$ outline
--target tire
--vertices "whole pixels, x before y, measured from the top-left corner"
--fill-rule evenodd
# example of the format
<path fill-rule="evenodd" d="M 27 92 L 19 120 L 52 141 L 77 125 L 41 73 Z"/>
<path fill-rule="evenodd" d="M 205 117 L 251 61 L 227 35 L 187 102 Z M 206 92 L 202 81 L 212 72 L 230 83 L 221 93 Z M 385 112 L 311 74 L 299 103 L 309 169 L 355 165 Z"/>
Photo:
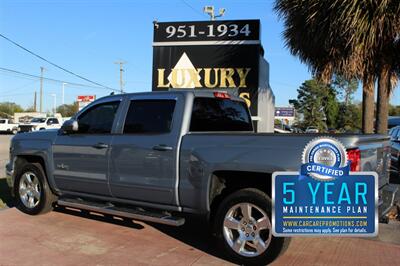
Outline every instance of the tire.
<path fill-rule="evenodd" d="M 34 215 L 43 214 L 49 212 L 53 209 L 53 203 L 58 199 L 52 192 L 47 182 L 46 176 L 44 171 L 42 167 L 39 163 L 25 163 L 22 167 L 18 173 L 15 180 L 14 187 L 14 194 L 16 198 L 17 208 L 23 212 L 30 215 Z"/>
<path fill-rule="evenodd" d="M 18 131 L 17 129 L 13 129 L 12 132 L 13 135 L 15 135 L 19 132 Z"/>
<path fill-rule="evenodd" d="M 270 263 L 274 260 L 286 250 L 290 242 L 290 238 L 282 238 L 272 236 L 271 210 L 271 199 L 263 192 L 257 189 L 251 188 L 247 188 L 236 191 L 225 198 L 218 207 L 214 221 L 214 233 L 217 238 L 218 244 L 228 258 L 233 258 L 235 262 L 244 265 L 265 265 Z M 243 214 L 242 210 L 249 212 L 250 208 L 250 215 Z M 233 247 L 237 247 L 236 252 Z M 258 245 L 253 245 L 258 242 Z"/>

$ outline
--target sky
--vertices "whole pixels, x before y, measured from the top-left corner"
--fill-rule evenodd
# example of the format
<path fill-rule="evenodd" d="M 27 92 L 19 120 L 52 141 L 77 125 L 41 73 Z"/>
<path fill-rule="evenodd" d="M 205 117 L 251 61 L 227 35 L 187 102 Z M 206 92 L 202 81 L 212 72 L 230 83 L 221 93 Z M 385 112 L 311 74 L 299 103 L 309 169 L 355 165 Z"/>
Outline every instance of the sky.
<path fill-rule="evenodd" d="M 226 10 L 223 19 L 229 20 L 242 19 L 260 19 L 262 44 L 265 51 L 264 57 L 270 63 L 270 84 L 274 93 L 276 106 L 288 106 L 288 100 L 297 98 L 297 90 L 301 83 L 312 77 L 308 68 L 289 52 L 282 37 L 283 24 L 273 12 L 273 0 L 224 0 L 214 1 L 192 0 L 136 0 L 99 0 L 95 1 L 85 0 L 0 0 L 0 33 L 41 56 L 77 74 L 103 85 L 117 89 L 119 88 L 119 67 L 114 62 L 121 60 L 126 61 L 124 77 L 126 92 L 134 92 L 151 91 L 152 69 L 152 54 L 153 22 L 208 20 L 208 16 L 201 11 L 205 5 L 214 5 L 217 10 L 223 6 Z M 44 77 L 82 84 L 92 85 L 35 57 L 0 37 L 0 67 L 40 76 L 40 66 L 45 68 Z M 39 93 L 40 81 L 36 78 L 28 78 L 21 75 L 0 70 L 0 102 L 8 101 L 15 102 L 25 108 L 33 105 L 34 92 Z M 45 80 L 43 86 L 44 111 L 51 110 L 54 104 L 54 93 L 57 106 L 62 102 L 62 83 Z M 71 103 L 76 100 L 76 95 L 89 95 L 94 94 L 98 97 L 108 95 L 111 91 L 67 84 L 65 88 L 65 103 Z M 400 105 L 400 95 L 396 89 L 390 103 Z M 361 100 L 361 88 L 355 95 L 355 100 Z"/>

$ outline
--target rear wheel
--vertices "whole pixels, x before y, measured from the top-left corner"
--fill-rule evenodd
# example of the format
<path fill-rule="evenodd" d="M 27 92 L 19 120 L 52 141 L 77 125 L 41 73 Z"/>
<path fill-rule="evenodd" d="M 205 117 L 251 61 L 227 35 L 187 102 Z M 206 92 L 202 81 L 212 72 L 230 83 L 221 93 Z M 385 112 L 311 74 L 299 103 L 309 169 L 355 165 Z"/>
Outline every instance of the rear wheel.
<path fill-rule="evenodd" d="M 216 213 L 215 220 L 214 229 L 221 247 L 229 257 L 233 258 L 239 263 L 246 265 L 264 265 L 270 263 L 282 253 L 288 247 L 289 239 L 279 238 L 272 236 L 271 209 L 271 200 L 266 194 L 259 190 L 251 188 L 247 188 L 235 192 L 222 201 Z"/>
<path fill-rule="evenodd" d="M 56 200 L 56 198 L 52 193 L 47 182 L 45 174 L 43 169 L 41 165 L 37 163 L 26 163 L 21 169 L 17 175 L 14 186 L 14 192 L 16 196 L 17 204 L 18 209 L 27 214 L 34 215 L 46 213 L 52 210 L 53 204 Z"/>

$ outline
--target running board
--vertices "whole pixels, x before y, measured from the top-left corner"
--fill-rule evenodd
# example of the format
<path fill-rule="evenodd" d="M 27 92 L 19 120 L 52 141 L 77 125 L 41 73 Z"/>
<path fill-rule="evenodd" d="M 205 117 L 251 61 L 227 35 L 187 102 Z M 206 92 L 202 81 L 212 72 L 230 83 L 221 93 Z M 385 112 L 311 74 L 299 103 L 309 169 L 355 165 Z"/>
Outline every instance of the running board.
<path fill-rule="evenodd" d="M 140 209 L 136 209 L 124 207 L 117 207 L 110 204 L 105 204 L 94 202 L 89 202 L 78 199 L 74 199 L 64 198 L 57 201 L 57 205 L 73 208 L 86 210 L 103 214 L 111 215 L 119 217 L 130 218 L 128 219 L 138 220 L 157 223 L 174 226 L 182 226 L 185 222 L 185 218 L 171 216 L 171 215 L 159 212 L 150 212 Z"/>

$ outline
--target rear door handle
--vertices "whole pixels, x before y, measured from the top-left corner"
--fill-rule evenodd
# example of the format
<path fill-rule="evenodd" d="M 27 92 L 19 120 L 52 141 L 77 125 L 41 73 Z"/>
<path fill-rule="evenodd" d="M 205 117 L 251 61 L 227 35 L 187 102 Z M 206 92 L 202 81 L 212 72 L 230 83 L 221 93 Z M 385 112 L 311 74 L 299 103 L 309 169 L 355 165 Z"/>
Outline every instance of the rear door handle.
<path fill-rule="evenodd" d="M 105 149 L 109 147 L 107 144 L 103 143 L 98 143 L 92 146 L 93 147 L 97 149 Z"/>
<path fill-rule="evenodd" d="M 158 145 L 155 145 L 153 148 L 153 150 L 162 151 L 169 151 L 173 150 L 173 148 L 169 146 L 162 144 Z"/>

